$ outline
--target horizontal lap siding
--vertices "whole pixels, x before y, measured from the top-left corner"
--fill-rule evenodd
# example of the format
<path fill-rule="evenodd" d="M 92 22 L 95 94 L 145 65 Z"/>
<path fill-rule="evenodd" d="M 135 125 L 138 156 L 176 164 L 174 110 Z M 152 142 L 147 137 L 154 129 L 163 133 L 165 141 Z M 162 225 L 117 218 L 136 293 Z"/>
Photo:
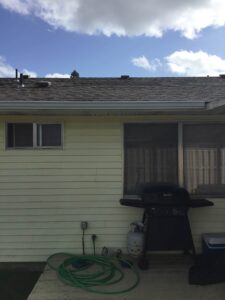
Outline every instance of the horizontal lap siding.
<path fill-rule="evenodd" d="M 200 250 L 202 245 L 201 244 L 201 237 L 202 233 L 219 232 L 224 232 L 225 234 L 225 199 L 208 199 L 215 203 L 213 207 L 210 207 L 190 209 L 189 213 L 191 226 L 193 235 L 193 238 L 196 246 L 198 250 Z"/>
<path fill-rule="evenodd" d="M 115 121 L 100 120 L 96 118 L 54 118 L 64 122 L 64 148 L 57 150 L 4 150 L 4 122 L 2 118 L 0 136 L 1 146 L 0 159 L 0 261 L 38 261 L 45 260 L 50 255 L 56 252 L 63 251 L 82 253 L 80 221 L 89 221 L 89 227 L 86 233 L 86 245 L 88 253 L 92 253 L 91 235 L 96 234 L 98 252 L 104 246 L 125 248 L 128 225 L 132 220 L 139 219 L 140 213 L 133 209 L 122 207 L 119 202 L 123 189 L 123 128 L 121 122 Z M 15 121 L 24 119 L 15 116 Z"/>
<path fill-rule="evenodd" d="M 92 117 L 86 118 L 74 117 L 1 117 L 0 128 L 0 261 L 42 261 L 52 254 L 59 251 L 67 251 L 77 253 L 82 253 L 80 221 L 89 221 L 89 226 L 85 239 L 88 253 L 92 253 L 91 234 L 97 234 L 97 245 L 98 251 L 104 246 L 126 249 L 126 236 L 130 222 L 141 219 L 142 210 L 121 206 L 119 202 L 123 189 L 123 122 L 139 120 L 159 121 L 161 117 L 154 116 L 139 118 L 114 118 Z M 50 121 L 51 119 L 57 121 L 64 121 L 64 149 L 56 150 L 5 150 L 4 121 Z M 194 240 L 199 250 L 201 246 L 201 233 L 206 232 L 225 232 L 225 199 L 213 199 L 215 206 L 207 208 L 190 209 L 189 213 Z M 176 119 L 170 116 L 170 121 Z"/>

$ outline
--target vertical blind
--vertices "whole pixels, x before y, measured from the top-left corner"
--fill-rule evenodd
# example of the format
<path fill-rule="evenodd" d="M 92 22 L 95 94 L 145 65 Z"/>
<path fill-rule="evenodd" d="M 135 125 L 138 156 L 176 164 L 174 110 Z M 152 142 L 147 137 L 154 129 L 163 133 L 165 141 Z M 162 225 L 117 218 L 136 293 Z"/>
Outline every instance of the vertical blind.
<path fill-rule="evenodd" d="M 164 182 L 177 183 L 178 179 L 177 169 L 178 171 L 178 156 L 177 151 L 178 147 L 177 134 L 177 124 L 125 124 L 125 140 L 124 138 L 125 145 L 125 194 L 136 194 L 140 186 L 144 183 L 151 182 L 151 183 L 160 182 Z"/>
<path fill-rule="evenodd" d="M 184 125 L 183 130 L 184 160 L 184 179 L 186 188 L 193 194 L 218 195 L 225 195 L 225 126 L 222 124 L 196 124 L 194 125 Z"/>
<path fill-rule="evenodd" d="M 154 183 L 159 182 L 178 183 L 178 128 L 176 124 L 127 124 L 125 127 L 125 181 L 124 192 L 127 194 L 136 194 L 142 184 L 147 182 Z M 200 195 L 225 195 L 225 124 L 183 124 L 183 139 L 184 159 L 183 163 L 184 173 L 184 185 L 190 193 Z"/>

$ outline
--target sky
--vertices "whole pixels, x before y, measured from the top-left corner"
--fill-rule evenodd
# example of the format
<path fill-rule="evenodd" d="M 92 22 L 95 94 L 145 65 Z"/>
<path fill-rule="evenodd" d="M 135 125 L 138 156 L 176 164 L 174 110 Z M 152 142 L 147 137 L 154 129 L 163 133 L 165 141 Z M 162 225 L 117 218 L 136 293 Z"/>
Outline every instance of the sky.
<path fill-rule="evenodd" d="M 225 73 L 225 0 L 219 0 L 97 0 L 0 0 L 0 77 L 14 77 L 16 67 L 20 72 L 28 74 L 32 77 L 69 77 L 74 69 L 78 71 L 81 77 L 119 77 L 124 74 L 133 77 L 198 76 L 217 76 Z"/>

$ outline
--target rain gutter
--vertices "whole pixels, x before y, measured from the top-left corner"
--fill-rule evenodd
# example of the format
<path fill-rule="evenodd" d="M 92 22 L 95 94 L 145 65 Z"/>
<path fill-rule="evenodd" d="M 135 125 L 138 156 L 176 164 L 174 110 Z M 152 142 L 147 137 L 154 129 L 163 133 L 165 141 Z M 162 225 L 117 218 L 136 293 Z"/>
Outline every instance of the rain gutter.
<path fill-rule="evenodd" d="M 142 101 L 109 101 L 105 101 L 0 101 L 0 111 L 4 112 L 5 111 L 25 111 L 36 110 L 34 111 L 44 110 L 48 111 L 55 110 L 85 110 L 89 111 L 92 110 L 121 111 L 125 111 L 134 110 L 138 111 L 149 110 L 171 110 L 175 111 L 184 110 L 206 110 L 206 101 Z"/>

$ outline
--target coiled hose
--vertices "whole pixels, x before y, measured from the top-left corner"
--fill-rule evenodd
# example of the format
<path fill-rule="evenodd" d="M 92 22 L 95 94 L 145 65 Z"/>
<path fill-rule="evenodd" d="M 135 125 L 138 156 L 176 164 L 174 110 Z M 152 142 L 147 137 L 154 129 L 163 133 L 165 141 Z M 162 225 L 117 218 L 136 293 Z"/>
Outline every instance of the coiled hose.
<path fill-rule="evenodd" d="M 115 291 L 109 290 L 102 290 L 101 287 L 106 286 L 112 285 L 118 283 L 124 279 L 124 273 L 120 267 L 116 264 L 115 258 L 100 256 L 78 256 L 66 253 L 56 253 L 48 258 L 47 263 L 50 268 L 56 271 L 60 280 L 64 283 L 73 287 L 80 288 L 89 292 L 97 293 L 102 294 L 109 294 L 113 295 L 125 293 L 130 291 L 134 289 L 139 283 L 140 279 L 139 274 L 133 264 L 126 260 L 118 259 L 117 261 L 122 264 L 127 266 L 133 272 L 135 279 L 133 284 L 127 288 Z M 57 267 L 56 267 L 50 262 L 55 258 L 60 255 L 66 255 L 70 257 L 66 259 Z"/>

